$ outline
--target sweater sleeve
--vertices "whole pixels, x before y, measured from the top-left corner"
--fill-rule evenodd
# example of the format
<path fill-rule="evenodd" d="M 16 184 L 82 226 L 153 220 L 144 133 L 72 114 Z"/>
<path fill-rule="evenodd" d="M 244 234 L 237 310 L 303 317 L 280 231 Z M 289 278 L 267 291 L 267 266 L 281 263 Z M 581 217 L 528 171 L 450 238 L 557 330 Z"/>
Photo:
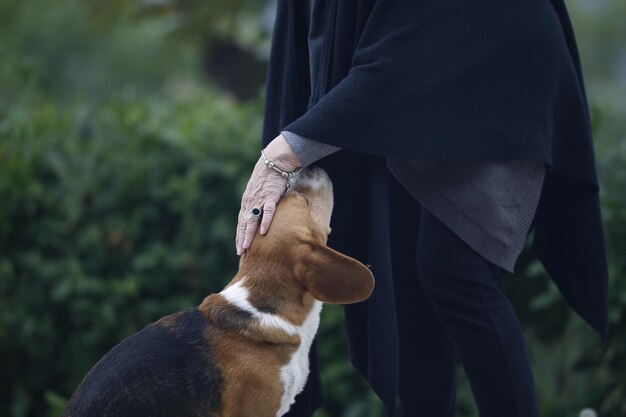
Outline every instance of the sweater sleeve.
<path fill-rule="evenodd" d="M 424 127 L 441 122 L 432 120 L 424 121 L 428 112 L 438 115 L 448 115 L 449 98 L 439 91 L 434 94 L 428 88 L 437 89 L 441 82 L 438 78 L 444 69 L 457 69 L 451 59 L 461 59 L 455 54 L 435 53 L 436 57 L 431 56 L 433 47 L 428 42 L 435 42 L 437 50 L 453 40 L 445 39 L 440 42 L 437 35 L 448 28 L 427 27 L 430 21 L 423 18 L 424 8 L 423 2 L 408 0 L 376 0 L 355 46 L 351 59 L 349 71 L 328 90 L 301 115 L 281 129 L 324 143 L 352 151 L 386 156 L 393 155 L 401 156 L 406 154 L 407 148 L 417 148 L 419 142 L 439 140 L 438 136 L 446 133 L 445 129 L 460 118 L 447 117 L 441 129 L 422 135 Z M 425 11 L 441 8 L 429 5 Z M 464 17 L 451 13 L 450 19 Z"/>
<path fill-rule="evenodd" d="M 547 103 L 553 103 L 552 91 L 539 90 L 548 81 L 557 84 L 562 62 L 556 58 L 545 66 L 538 64 L 533 51 L 538 42 L 529 42 L 530 34 L 524 29 L 528 22 L 536 22 L 531 13 L 544 12 L 544 7 L 529 7 L 516 2 L 454 2 L 398 0 L 375 0 L 352 51 L 342 43 L 342 48 L 350 51 L 349 69 L 344 75 L 340 69 L 334 74 L 332 65 L 325 62 L 334 77 L 327 90 L 299 115 L 285 94 L 282 104 L 290 113 L 280 128 L 317 141 L 353 151 L 386 156 L 403 156 L 421 159 L 482 159 L 511 156 L 550 160 L 543 134 L 551 111 Z M 298 52 L 295 38 L 290 47 L 283 51 L 285 60 L 295 60 L 281 78 L 274 74 L 274 82 L 287 84 L 294 91 L 301 84 L 308 84 L 305 72 L 291 72 L 299 62 L 289 56 Z M 551 17 L 541 15 L 540 32 L 532 37 L 553 39 Z M 297 101 L 297 110 L 302 110 L 303 102 Z M 308 58 L 303 56 L 302 61 L 308 63 Z M 538 76 L 537 67 L 543 70 Z"/>
<path fill-rule="evenodd" d="M 341 149 L 335 146 L 326 144 L 305 138 L 299 135 L 289 131 L 282 131 L 281 133 L 293 151 L 298 157 L 303 168 L 308 166 L 321 159 Z"/>

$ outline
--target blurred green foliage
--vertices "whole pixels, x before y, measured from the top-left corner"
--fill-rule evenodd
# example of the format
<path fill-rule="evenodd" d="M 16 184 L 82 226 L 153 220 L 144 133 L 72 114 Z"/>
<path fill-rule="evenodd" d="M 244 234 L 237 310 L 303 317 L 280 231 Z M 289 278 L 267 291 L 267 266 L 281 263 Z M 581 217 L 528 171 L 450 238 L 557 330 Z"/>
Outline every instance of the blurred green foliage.
<path fill-rule="evenodd" d="M 209 95 L 184 105 L 172 105 L 157 99 L 133 99 L 113 98 L 87 113 L 76 106 L 63 109 L 42 102 L 37 109 L 14 108 L 0 123 L 0 272 L 0 355 L 2 362 L 0 409 L 10 403 L 13 415 L 46 415 L 43 399 L 55 395 L 67 396 L 91 365 L 118 341 L 165 314 L 199 303 L 205 294 L 217 291 L 232 276 L 238 262 L 234 253 L 233 233 L 243 181 L 256 157 L 254 142 L 259 129 L 258 105 L 237 106 Z"/>
<path fill-rule="evenodd" d="M 162 315 L 199 303 L 206 294 L 219 290 L 235 271 L 234 232 L 240 196 L 257 155 L 261 126 L 262 96 L 242 103 L 206 66 L 235 72 L 216 52 L 217 45 L 232 44 L 255 59 L 266 57 L 269 37 L 266 2 L 252 1 L 182 0 L 178 1 L 70 0 L 0 0 L 0 417 L 56 416 L 86 371 L 114 344 Z M 542 417 L 576 416 L 585 407 L 595 408 L 601 417 L 626 416 L 626 161 L 626 74 L 622 46 L 626 33 L 620 18 L 626 11 L 625 4 L 610 0 L 595 2 L 579 0 L 570 6 L 579 41 L 592 108 L 602 200 L 611 273 L 610 294 L 610 338 L 605 344 L 570 311 L 529 249 L 521 255 L 516 274 L 504 283 L 524 327 L 533 363 Z M 318 338 L 326 404 L 317 417 L 383 417 L 383 406 L 349 364 L 343 333 L 343 314 L 340 306 L 325 306 Z M 461 370 L 457 415 L 464 417 L 477 416 L 466 379 Z M 235 80 L 243 83 L 242 74 L 235 73 Z"/>

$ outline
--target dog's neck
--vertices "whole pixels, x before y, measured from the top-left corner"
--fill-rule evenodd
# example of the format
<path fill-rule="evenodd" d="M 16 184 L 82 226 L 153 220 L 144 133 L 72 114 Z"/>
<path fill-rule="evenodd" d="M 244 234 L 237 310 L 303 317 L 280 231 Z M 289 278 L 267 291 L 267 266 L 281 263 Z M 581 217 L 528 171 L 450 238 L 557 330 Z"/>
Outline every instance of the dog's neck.
<path fill-rule="evenodd" d="M 256 280 L 244 275 L 238 274 L 222 292 L 207 296 L 198 309 L 204 313 L 211 324 L 224 330 L 236 332 L 245 337 L 254 341 L 297 346 L 302 342 L 303 335 L 303 329 L 309 316 L 314 313 L 319 317 L 320 303 L 302 289 L 295 287 L 286 282 L 279 286 L 271 285 L 271 280 Z M 317 331 L 318 319 L 314 329 L 310 329 L 310 323 L 307 327 L 306 333 Z"/>

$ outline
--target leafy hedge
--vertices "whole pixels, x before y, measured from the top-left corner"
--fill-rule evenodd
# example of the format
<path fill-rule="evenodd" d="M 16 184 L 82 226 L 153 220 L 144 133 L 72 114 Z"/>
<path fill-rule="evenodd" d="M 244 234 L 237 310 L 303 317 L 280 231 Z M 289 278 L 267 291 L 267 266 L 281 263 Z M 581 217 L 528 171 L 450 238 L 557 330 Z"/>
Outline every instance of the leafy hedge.
<path fill-rule="evenodd" d="M 609 265 L 610 282 L 609 289 L 609 337 L 606 343 L 600 344 L 586 341 L 582 348 L 575 367 L 591 376 L 586 382 L 590 388 L 588 393 L 590 400 L 598 404 L 602 416 L 626 416 L 626 410 L 626 114 L 625 107 L 614 108 L 607 106 L 600 111 L 596 111 L 597 154 L 599 175 L 601 182 L 602 205 Z"/>
<path fill-rule="evenodd" d="M 179 107 L 160 100 L 114 99 L 94 109 L 72 107 L 64 109 L 44 103 L 34 110 L 15 108 L 0 124 L 0 348 L 1 366 L 0 415 L 43 416 L 62 404 L 62 398 L 68 395 L 93 363 L 117 342 L 162 315 L 198 303 L 207 293 L 217 290 L 232 276 L 237 264 L 234 248 L 234 227 L 244 181 L 256 159 L 259 125 L 258 104 L 245 106 L 230 104 L 211 95 Z"/>
<path fill-rule="evenodd" d="M 592 106 L 594 137 L 604 227 L 609 265 L 609 339 L 602 343 L 597 334 L 569 308 L 539 262 L 533 258 L 528 248 L 521 256 L 516 278 L 505 282 L 507 293 L 511 298 L 525 330 L 532 361 L 541 414 L 547 416 L 577 415 L 583 408 L 595 408 L 599 416 L 614 417 L 626 415 L 626 256 L 626 151 L 626 121 L 624 111 L 608 104 Z"/>

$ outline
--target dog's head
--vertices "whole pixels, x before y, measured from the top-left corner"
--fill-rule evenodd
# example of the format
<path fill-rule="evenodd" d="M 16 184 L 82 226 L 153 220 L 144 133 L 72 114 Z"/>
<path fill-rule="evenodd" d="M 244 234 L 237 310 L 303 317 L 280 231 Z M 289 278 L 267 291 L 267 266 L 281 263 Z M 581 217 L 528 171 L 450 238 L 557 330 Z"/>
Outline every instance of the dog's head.
<path fill-rule="evenodd" d="M 241 260 L 241 267 L 252 267 L 262 265 L 272 268 L 279 274 L 283 271 L 317 299 L 323 302 L 345 304 L 362 301 L 368 298 L 373 290 L 374 282 L 373 275 L 365 265 L 326 246 L 327 239 L 330 232 L 330 221 L 333 205 L 333 195 L 332 184 L 327 174 L 320 167 L 301 171 L 295 179 L 294 184 L 278 204 L 270 229 L 266 235 L 257 235 L 251 246 Z M 281 280 L 289 277 L 276 277 Z"/>

